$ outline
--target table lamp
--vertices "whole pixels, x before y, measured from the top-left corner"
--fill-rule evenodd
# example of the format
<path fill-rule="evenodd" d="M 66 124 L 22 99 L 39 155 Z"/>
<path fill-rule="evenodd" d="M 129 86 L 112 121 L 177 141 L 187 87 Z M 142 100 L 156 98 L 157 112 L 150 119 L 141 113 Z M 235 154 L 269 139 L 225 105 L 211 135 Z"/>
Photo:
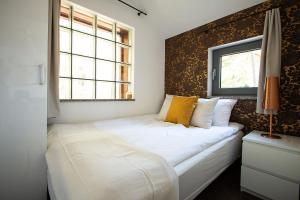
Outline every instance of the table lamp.
<path fill-rule="evenodd" d="M 263 103 L 263 107 L 269 114 L 270 117 L 269 122 L 269 133 L 267 134 L 260 134 L 264 137 L 266 137 L 272 139 L 280 139 L 281 137 L 277 135 L 272 135 L 272 121 L 274 112 L 276 114 L 279 107 L 279 77 L 270 76 L 266 78 L 265 94 Z"/>

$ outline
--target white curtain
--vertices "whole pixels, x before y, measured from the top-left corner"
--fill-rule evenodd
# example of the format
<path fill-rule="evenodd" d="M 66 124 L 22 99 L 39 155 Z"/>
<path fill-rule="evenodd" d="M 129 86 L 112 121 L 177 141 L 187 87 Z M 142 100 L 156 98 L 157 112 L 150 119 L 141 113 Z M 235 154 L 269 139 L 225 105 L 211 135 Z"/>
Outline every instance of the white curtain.
<path fill-rule="evenodd" d="M 48 118 L 50 118 L 57 117 L 59 113 L 59 103 L 60 105 L 59 96 L 59 66 L 60 62 L 59 49 L 59 27 L 60 5 L 60 0 L 49 0 L 49 10 L 48 45 L 48 99 L 47 97 L 48 103 Z"/>
<path fill-rule="evenodd" d="M 280 12 L 278 8 L 267 11 L 266 13 L 263 36 L 262 44 L 261 59 L 260 65 L 259 78 L 257 98 L 257 103 L 256 112 L 261 113 L 268 114 L 268 111 L 263 108 L 263 104 L 265 92 L 265 88 L 266 78 L 271 77 L 280 77 L 281 63 L 281 27 Z M 274 110 L 273 113 L 277 113 L 277 110 Z"/>

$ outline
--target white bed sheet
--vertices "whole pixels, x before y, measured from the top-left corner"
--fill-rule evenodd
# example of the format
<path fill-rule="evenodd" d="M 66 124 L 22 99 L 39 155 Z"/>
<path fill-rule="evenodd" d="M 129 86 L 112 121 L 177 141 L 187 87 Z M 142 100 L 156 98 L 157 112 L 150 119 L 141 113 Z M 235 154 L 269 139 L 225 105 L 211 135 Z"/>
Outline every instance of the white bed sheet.
<path fill-rule="evenodd" d="M 174 167 L 184 161 L 192 157 L 213 145 L 237 133 L 243 126 L 236 123 L 232 123 L 227 127 L 214 126 L 209 129 L 194 127 L 187 128 L 179 124 L 168 123 L 157 120 L 157 115 L 145 115 L 143 116 L 131 117 L 101 121 L 93 123 L 100 131 L 114 134 L 119 136 L 125 140 L 130 144 L 159 155 L 165 159 L 170 165 Z"/>

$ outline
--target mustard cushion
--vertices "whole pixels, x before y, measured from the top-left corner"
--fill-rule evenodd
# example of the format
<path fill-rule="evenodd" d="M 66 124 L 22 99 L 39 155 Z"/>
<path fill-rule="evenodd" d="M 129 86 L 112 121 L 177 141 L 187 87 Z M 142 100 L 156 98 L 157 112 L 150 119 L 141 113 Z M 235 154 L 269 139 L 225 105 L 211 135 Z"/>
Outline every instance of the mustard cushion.
<path fill-rule="evenodd" d="M 173 96 L 171 104 L 166 117 L 165 122 L 177 123 L 180 124 L 184 125 L 185 127 L 189 127 L 192 115 L 197 103 L 198 97 L 194 96 L 190 97 L 177 96 Z"/>

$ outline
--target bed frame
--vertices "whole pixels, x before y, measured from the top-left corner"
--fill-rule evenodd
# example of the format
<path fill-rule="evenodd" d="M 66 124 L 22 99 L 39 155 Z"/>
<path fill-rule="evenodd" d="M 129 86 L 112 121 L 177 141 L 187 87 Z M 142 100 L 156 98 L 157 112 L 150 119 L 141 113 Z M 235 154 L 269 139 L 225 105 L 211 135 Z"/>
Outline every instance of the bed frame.
<path fill-rule="evenodd" d="M 195 198 L 199 194 L 212 182 L 226 169 L 235 161 L 241 156 L 242 137 L 244 135 L 241 131 L 236 134 L 214 145 L 200 153 L 185 161 L 176 166 L 175 170 L 179 177 L 179 194 L 180 200 L 190 200 Z"/>

